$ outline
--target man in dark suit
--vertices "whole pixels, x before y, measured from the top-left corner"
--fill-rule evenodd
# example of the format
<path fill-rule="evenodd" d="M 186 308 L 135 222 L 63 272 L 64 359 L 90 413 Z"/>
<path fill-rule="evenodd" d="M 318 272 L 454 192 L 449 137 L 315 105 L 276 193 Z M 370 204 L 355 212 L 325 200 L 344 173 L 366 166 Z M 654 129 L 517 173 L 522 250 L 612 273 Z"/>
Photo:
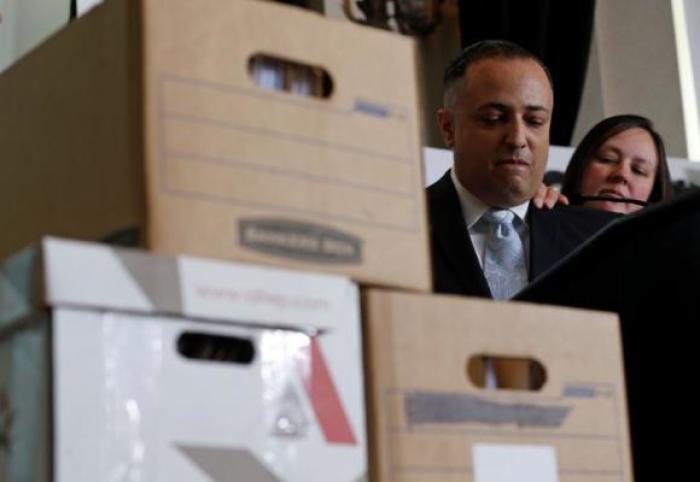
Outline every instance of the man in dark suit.
<path fill-rule="evenodd" d="M 428 189 L 433 265 L 434 290 L 438 292 L 487 297 L 507 298 L 571 251 L 614 217 L 606 212 L 563 206 L 550 210 L 537 209 L 530 201 L 542 183 L 549 147 L 549 131 L 553 105 L 552 83 L 546 68 L 534 55 L 514 44 L 502 41 L 483 41 L 468 47 L 445 70 L 444 107 L 438 110 L 437 119 L 445 143 L 454 153 L 453 168 Z M 499 232 L 517 232 L 516 262 L 494 259 L 494 225 L 489 212 L 508 213 L 508 225 Z M 513 251 L 512 236 L 507 248 Z M 508 270 L 513 262 L 511 277 Z"/>

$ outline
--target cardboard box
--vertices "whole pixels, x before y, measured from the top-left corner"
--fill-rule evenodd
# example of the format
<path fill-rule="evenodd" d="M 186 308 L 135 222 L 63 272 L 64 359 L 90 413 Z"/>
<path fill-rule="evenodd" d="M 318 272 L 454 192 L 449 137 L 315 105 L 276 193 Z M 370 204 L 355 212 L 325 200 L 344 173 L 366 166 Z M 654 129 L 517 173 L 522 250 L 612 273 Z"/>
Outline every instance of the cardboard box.
<path fill-rule="evenodd" d="M 632 481 L 621 350 L 617 319 L 613 314 L 512 303 L 504 303 L 450 296 L 426 296 L 369 290 L 364 300 L 367 387 L 369 398 L 371 473 L 373 481 L 580 482 Z M 493 358 L 528 359 L 543 367 L 540 390 L 486 389 L 469 374 L 482 355 Z M 519 384 L 524 374 L 505 369 Z"/>
<path fill-rule="evenodd" d="M 342 274 L 367 283 L 424 290 L 430 289 L 428 243 L 420 154 L 413 41 L 397 35 L 326 18 L 302 9 L 265 2 L 242 0 L 108 0 L 87 13 L 0 76 L 0 143 L 3 147 L 0 184 L 4 208 L 0 214 L 0 224 L 7 227 L 0 243 L 0 257 L 11 254 L 46 233 L 92 240 L 118 234 L 130 235 L 135 227 L 146 234 L 142 244 L 159 252 L 238 260 Z M 269 56 L 327 72 L 330 97 L 322 98 L 262 88 L 251 67 L 260 56 Z"/>
<path fill-rule="evenodd" d="M 50 239 L 6 261 L 0 273 L 0 464 L 0 480 L 65 482 L 127 480 L 182 482 L 245 480 L 266 481 L 360 481 L 366 476 L 366 443 L 358 289 L 348 278 L 294 272 L 185 257 L 167 258 L 96 244 Z"/>

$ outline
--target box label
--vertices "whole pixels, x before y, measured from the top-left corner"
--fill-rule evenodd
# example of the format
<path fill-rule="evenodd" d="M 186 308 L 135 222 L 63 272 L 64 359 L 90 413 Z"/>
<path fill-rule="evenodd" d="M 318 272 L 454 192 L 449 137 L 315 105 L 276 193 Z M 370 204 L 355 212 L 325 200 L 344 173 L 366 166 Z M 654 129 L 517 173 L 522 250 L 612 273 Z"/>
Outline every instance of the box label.
<path fill-rule="evenodd" d="M 328 263 L 346 263 L 359 264 L 362 260 L 362 241 L 358 238 L 340 231 L 313 224 L 277 219 L 244 219 L 239 221 L 240 244 L 251 249 L 273 255 L 301 260 Z"/>
<path fill-rule="evenodd" d="M 494 444 L 475 444 L 472 448 L 472 455 L 474 463 L 474 482 L 558 482 L 556 453 L 553 447 L 544 445 Z"/>
<path fill-rule="evenodd" d="M 409 425 L 422 424 L 448 424 L 483 423 L 493 425 L 512 424 L 525 427 L 537 427 L 558 428 L 563 424 L 572 408 L 567 406 L 531 404 L 519 402 L 515 403 L 506 403 L 489 400 L 481 397 L 463 393 L 414 392 L 406 395 L 405 400 L 405 407 L 406 417 Z"/>

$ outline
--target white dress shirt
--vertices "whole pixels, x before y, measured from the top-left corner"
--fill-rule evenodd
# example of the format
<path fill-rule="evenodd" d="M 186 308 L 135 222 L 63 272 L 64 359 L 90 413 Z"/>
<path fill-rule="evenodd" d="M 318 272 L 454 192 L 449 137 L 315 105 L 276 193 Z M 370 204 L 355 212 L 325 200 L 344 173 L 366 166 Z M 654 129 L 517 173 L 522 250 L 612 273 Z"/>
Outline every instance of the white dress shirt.
<path fill-rule="evenodd" d="M 451 178 L 457 192 L 462 209 L 463 217 L 466 225 L 477 257 L 481 267 L 483 268 L 483 263 L 485 246 L 488 227 L 483 222 L 479 222 L 483 214 L 492 207 L 487 205 L 470 193 L 466 188 L 462 186 L 457 177 L 453 167 L 450 172 Z M 528 202 L 509 208 L 523 223 L 518 223 L 517 231 L 523 243 L 524 249 L 526 266 L 529 270 L 529 260 L 530 256 L 529 241 L 530 237 L 529 230 L 527 223 L 527 211 L 530 203 Z"/>

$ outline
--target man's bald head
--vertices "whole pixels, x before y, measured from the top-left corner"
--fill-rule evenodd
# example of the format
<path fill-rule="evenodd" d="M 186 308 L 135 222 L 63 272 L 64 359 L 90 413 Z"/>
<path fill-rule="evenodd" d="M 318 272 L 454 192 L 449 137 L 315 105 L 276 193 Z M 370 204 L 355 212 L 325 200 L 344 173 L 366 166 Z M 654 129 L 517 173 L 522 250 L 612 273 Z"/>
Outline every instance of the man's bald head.
<path fill-rule="evenodd" d="M 456 91 L 464 82 L 461 82 L 470 66 L 482 60 L 495 58 L 508 59 L 527 59 L 535 61 L 544 71 L 552 88 L 552 81 L 550 72 L 538 57 L 519 45 L 505 40 L 485 40 L 473 44 L 464 49 L 445 69 L 443 82 L 444 94 L 444 107 L 453 108 L 459 96 Z"/>

